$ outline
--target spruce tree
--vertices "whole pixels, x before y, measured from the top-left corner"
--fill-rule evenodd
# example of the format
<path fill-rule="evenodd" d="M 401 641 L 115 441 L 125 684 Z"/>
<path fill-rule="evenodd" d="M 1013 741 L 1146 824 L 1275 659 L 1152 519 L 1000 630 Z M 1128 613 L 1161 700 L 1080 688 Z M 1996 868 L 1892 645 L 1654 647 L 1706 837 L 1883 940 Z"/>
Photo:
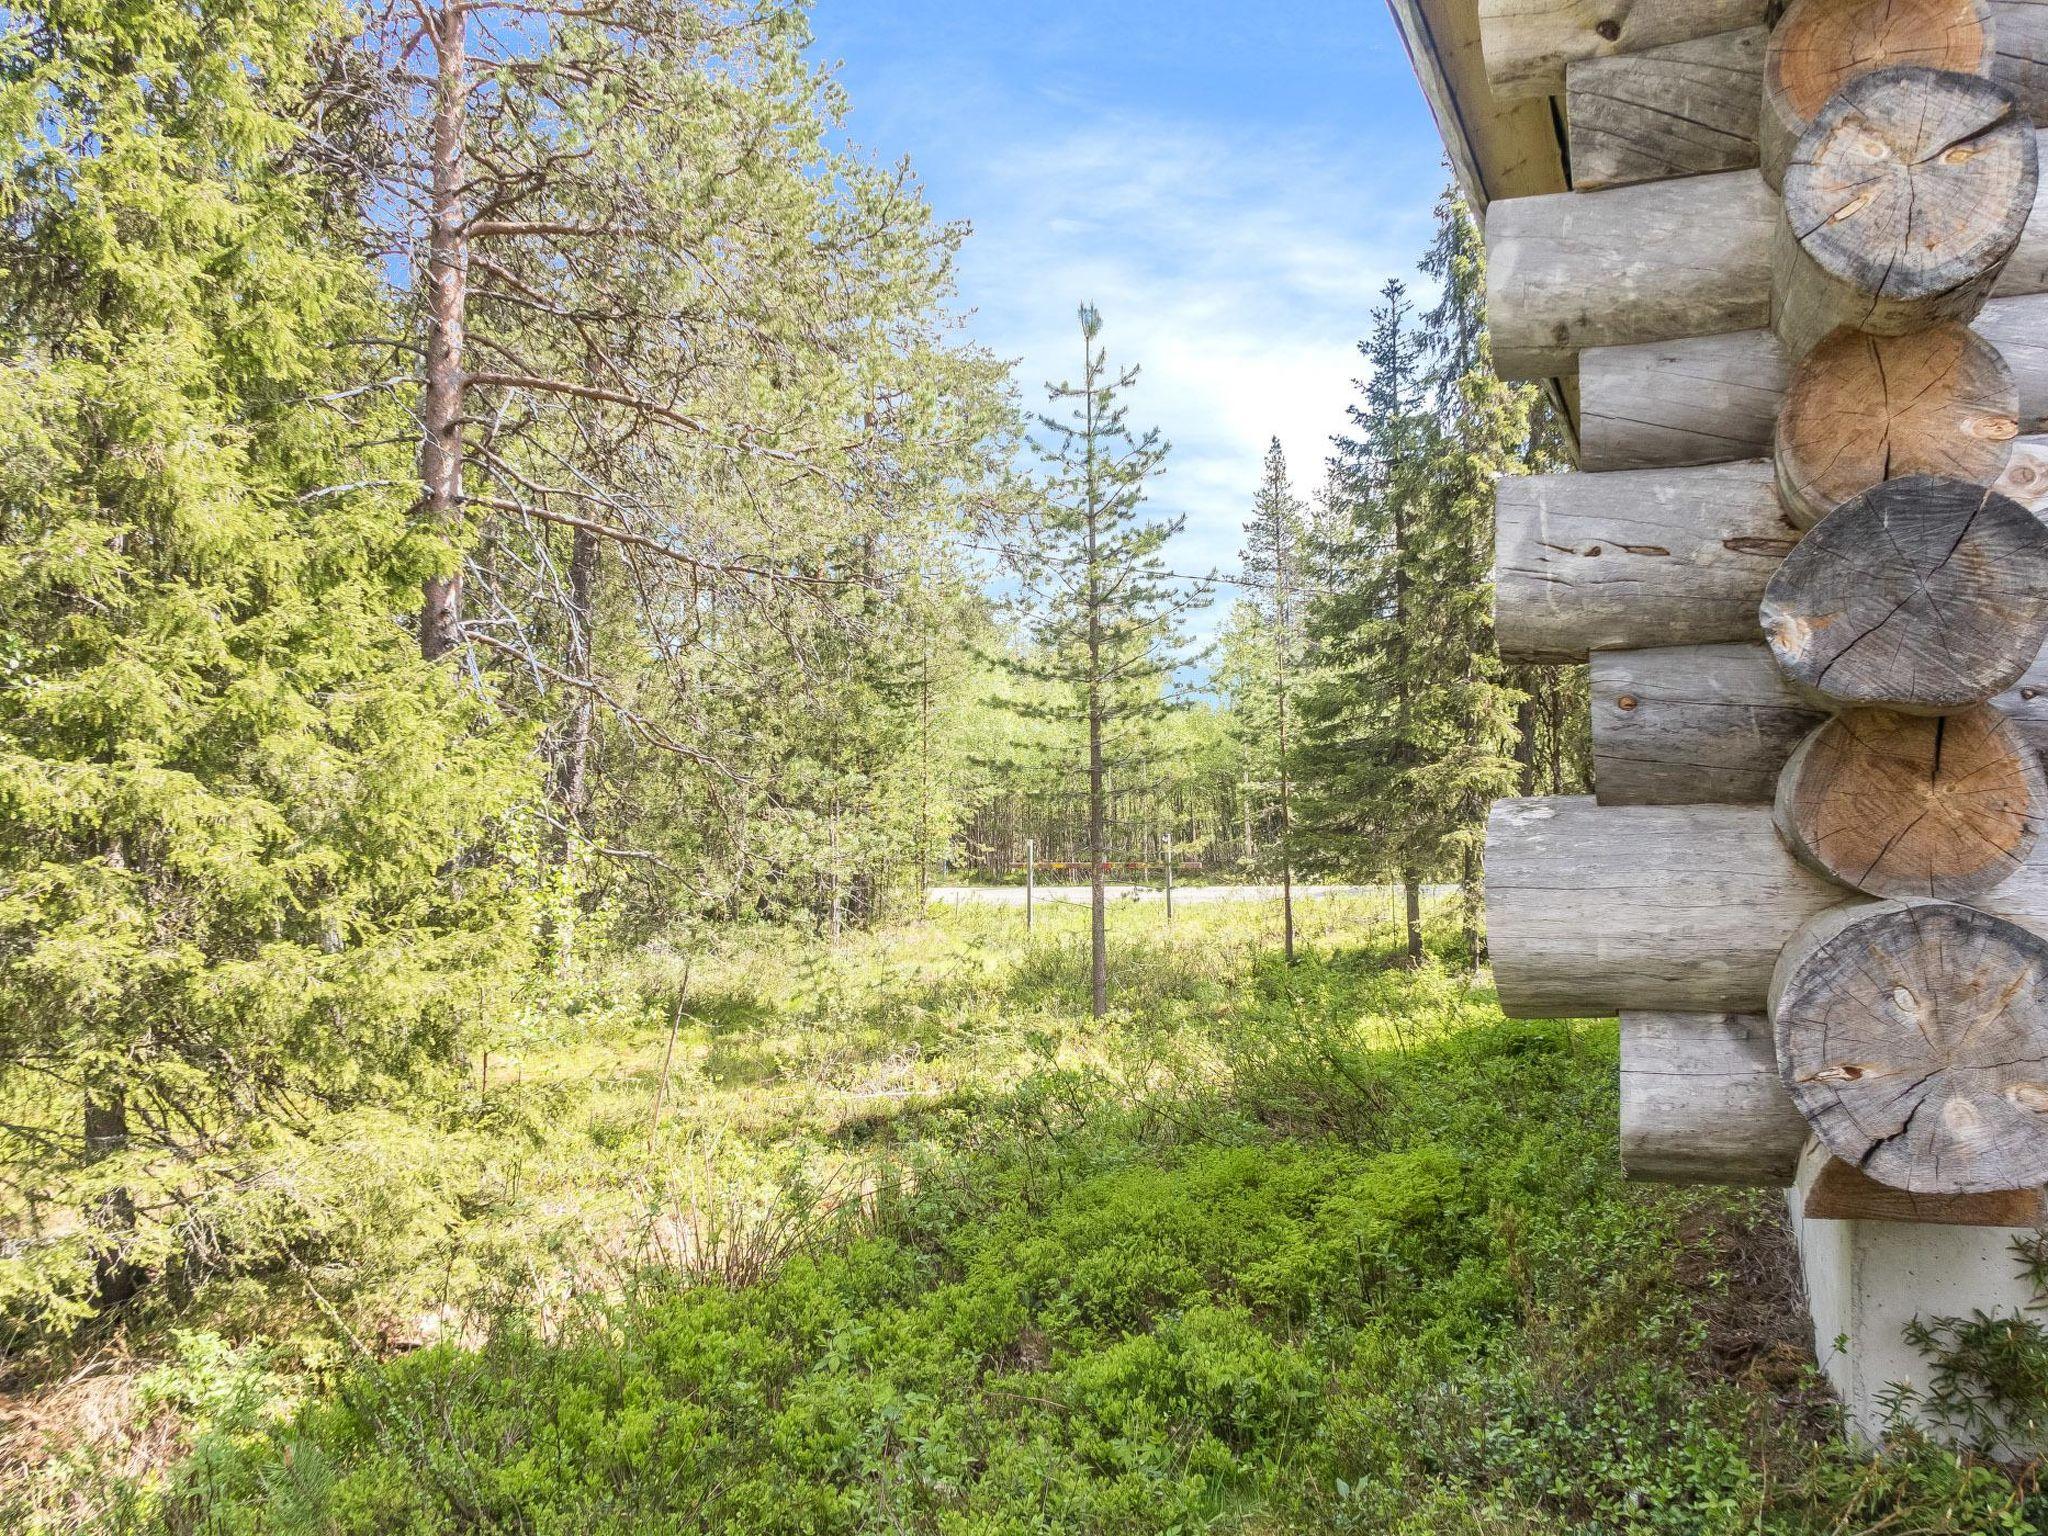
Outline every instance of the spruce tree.
<path fill-rule="evenodd" d="M 1424 799 L 1418 779 L 1428 738 L 1431 665 L 1424 514 L 1429 416 L 1422 406 L 1417 343 L 1410 330 L 1412 306 L 1403 283 L 1390 279 L 1373 314 L 1373 330 L 1361 349 L 1369 367 L 1360 402 L 1349 408 L 1354 431 L 1339 440 L 1332 462 L 1335 508 L 1315 561 L 1330 593 L 1309 606 L 1308 629 L 1317 668 L 1301 701 L 1303 842 L 1323 869 L 1399 881 L 1404 893 L 1406 950 L 1412 963 L 1422 959 L 1421 886 L 1441 855 L 1438 829 L 1420 813 Z"/>
<path fill-rule="evenodd" d="M 1279 865 L 1282 887 L 1284 953 L 1290 965 L 1294 959 L 1293 867 L 1290 738 L 1293 692 L 1304 648 L 1306 509 L 1293 492 L 1282 447 L 1277 436 L 1269 443 L 1240 559 L 1264 654 L 1259 687 L 1269 704 L 1273 736 L 1270 759 L 1277 792 Z"/>
<path fill-rule="evenodd" d="M 319 1108 L 403 1096 L 447 1069 L 522 952 L 505 866 L 488 855 L 531 785 L 522 748 L 459 679 L 422 663 L 397 622 L 434 558 L 410 532 L 406 465 L 361 458 L 321 400 L 339 389 L 340 339 L 373 322 L 365 273 L 325 238 L 313 182 L 276 169 L 290 144 L 322 8 L 309 4 L 205 6 L 140 0 L 115 12 L 21 17 L 26 41 L 0 59 L 0 90 L 14 120 L 37 128 L 6 139 L 8 297 L 0 315 L 0 633 L 0 1083 L 10 1245 L 0 1261 L 0 1335 L 27 1319 L 51 1329 L 128 1293 L 157 1267 L 200 1250 L 239 1192 L 259 1198 L 251 1160 Z"/>
<path fill-rule="evenodd" d="M 1458 879 L 1467 959 L 1475 968 L 1483 959 L 1481 871 L 1486 810 L 1492 799 L 1515 790 L 1514 740 L 1516 696 L 1504 677 L 1493 632 L 1494 481 L 1520 469 L 1529 439 L 1535 387 L 1507 385 L 1495 373 L 1483 315 L 1484 254 L 1477 228 L 1456 189 L 1447 187 L 1436 205 L 1436 236 L 1420 267 L 1438 285 L 1439 301 L 1423 318 L 1427 366 L 1423 380 L 1433 418 L 1426 442 L 1424 553 L 1429 620 L 1416 637 L 1429 650 L 1430 714 L 1437 723 L 1416 789 L 1425 814 L 1440 831 L 1444 864 Z"/>
<path fill-rule="evenodd" d="M 1097 1018 L 1108 1012 L 1105 865 L 1109 852 L 1111 774 L 1138 767 L 1150 728 L 1171 706 L 1169 681 L 1185 655 L 1180 621 L 1209 595 L 1203 584 L 1176 586 L 1161 558 L 1164 547 L 1184 526 L 1184 518 L 1149 520 L 1142 516 L 1149 482 L 1162 472 L 1169 446 L 1154 429 L 1139 434 L 1129 424 L 1123 398 L 1139 379 L 1138 368 L 1112 368 L 1100 340 L 1102 319 L 1092 305 L 1078 310 L 1084 359 L 1078 381 L 1047 385 L 1049 402 L 1066 413 L 1040 415 L 1040 447 L 1046 466 L 1043 503 L 1029 519 L 1028 541 L 1017 550 L 1033 610 L 1030 632 L 1035 648 L 1025 670 L 1065 696 L 1058 707 L 1068 720 L 1078 719 L 1085 752 L 1086 841 L 1091 883 L 1091 1011 Z"/>

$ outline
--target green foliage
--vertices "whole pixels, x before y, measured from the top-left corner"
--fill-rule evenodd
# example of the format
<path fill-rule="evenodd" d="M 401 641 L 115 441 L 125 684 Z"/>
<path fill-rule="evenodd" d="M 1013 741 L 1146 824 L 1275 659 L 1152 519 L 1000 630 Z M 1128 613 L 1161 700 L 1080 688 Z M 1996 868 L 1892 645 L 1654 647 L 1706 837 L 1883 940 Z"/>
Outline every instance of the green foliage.
<path fill-rule="evenodd" d="M 1738 1296 L 1698 1258 L 1702 1221 L 1762 1228 L 1738 1208 L 1623 1185 L 1612 1154 L 1616 1038 L 1608 1027 L 1503 1022 L 1487 996 L 1437 967 L 1389 972 L 1374 953 L 1312 947 L 1292 969 L 1267 952 L 1234 988 L 1191 983 L 1216 965 L 1209 947 L 1179 951 L 1183 981 L 1153 987 L 1143 1012 L 1089 1032 L 1081 992 L 1039 1017 L 1070 1032 L 1006 1087 L 984 1082 L 895 1180 L 761 1284 L 678 1287 L 654 1274 L 630 1295 L 538 1329 L 510 1315 L 475 1349 L 445 1343 L 357 1372 L 287 1422 L 266 1426 L 227 1402 L 172 1490 L 136 1509 L 134 1522 L 167 1531 L 334 1533 L 508 1528 L 609 1531 L 1281 1531 L 1533 1533 L 2039 1533 L 2048 1509 L 2000 1472 L 1910 1440 L 1884 1462 L 1865 1461 L 1828 1439 L 1813 1389 L 1722 1376 L 1707 1336 L 1717 1310 L 1784 1303 Z M 1040 990 L 1000 964 L 939 994 L 884 988 L 888 1012 L 978 1010 Z M 1004 964 L 1045 967 L 1036 946 Z"/>
<path fill-rule="evenodd" d="M 275 1246 L 253 1214 L 267 1199 L 261 1156 L 326 1109 L 405 1096 L 445 1071 L 522 958 L 523 928 L 509 819 L 529 789 L 521 742 L 464 683 L 423 669 L 393 619 L 430 560 L 412 538 L 405 491 L 380 490 L 315 399 L 339 380 L 334 342 L 369 312 L 361 270 L 322 241 L 307 187 L 276 171 L 321 11 L 313 5 L 256 3 L 206 9 L 144 3 L 108 11 L 16 13 L 0 65 L 0 110 L 14 125 L 0 170 L 13 192 L 0 380 L 0 629 L 6 632 L 0 711 L 0 1145 L 11 1172 L 0 1200 L 0 1344 L 66 1330 L 102 1295 L 118 1299 L 142 1273 Z"/>
<path fill-rule="evenodd" d="M 1496 651 L 1492 621 L 1493 488 L 1497 476 L 1552 465 L 1533 387 L 1505 385 L 1494 373 L 1483 317 L 1484 257 L 1477 228 L 1455 191 L 1438 203 L 1436 240 L 1420 266 L 1438 287 L 1438 303 L 1414 327 L 1404 285 L 1390 281 L 1363 351 L 1370 367 L 1351 437 L 1341 442 L 1315 564 L 1325 593 L 1309 609 L 1315 666 L 1303 705 L 1304 848 L 1322 867 L 1362 875 L 1457 879 L 1465 893 L 1467 946 L 1478 959 L 1479 867 L 1485 809 L 1492 799 L 1524 787 L 1534 791 L 1538 756 L 1551 762 L 1554 793 L 1578 788 L 1585 756 L 1583 682 L 1547 669 L 1504 669 Z"/>

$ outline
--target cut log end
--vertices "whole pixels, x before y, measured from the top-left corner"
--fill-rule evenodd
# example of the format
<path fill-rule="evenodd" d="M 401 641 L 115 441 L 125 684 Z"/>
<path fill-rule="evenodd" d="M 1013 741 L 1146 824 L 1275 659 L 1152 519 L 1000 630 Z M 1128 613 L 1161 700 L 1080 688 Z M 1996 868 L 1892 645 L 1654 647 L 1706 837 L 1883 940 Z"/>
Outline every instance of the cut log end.
<path fill-rule="evenodd" d="M 1792 345 L 1802 348 L 1842 325 L 1892 336 L 1946 319 L 1967 320 L 1978 312 L 2024 231 L 2037 186 L 2036 136 L 2010 92 L 1990 81 L 1964 74 L 1905 66 L 1880 69 L 1854 80 L 1831 99 L 1793 150 L 1784 178 L 1784 219 L 1775 260 L 1773 327 Z"/>
<path fill-rule="evenodd" d="M 1914 476 L 1886 482 L 1840 506 L 1809 531 L 1771 577 L 1759 612 L 1765 635 L 1788 681 L 1831 707 L 1879 707 L 1917 714 L 1944 714 L 1986 701 L 2021 679 L 2048 639 L 2048 529 L 2019 503 L 1985 488 L 1936 477 Z"/>
<path fill-rule="evenodd" d="M 1807 867 L 1860 891 L 1879 896 L 1958 899 L 1986 892 L 2019 872 L 2035 844 L 2048 793 L 2036 755 L 2012 722 L 1993 706 L 1982 706 L 1947 717 L 1910 716 L 1882 710 L 1851 710 L 1821 725 L 1795 750 L 1780 778 L 1775 821 L 1788 847 Z"/>
<path fill-rule="evenodd" d="M 1781 956 L 1771 989 L 1780 1071 L 1795 1102 L 1828 1150 L 1884 1185 L 1918 1194 L 1975 1194 L 2048 1184 L 2048 943 L 2012 924 L 1971 908 L 1941 902 L 1887 902 L 1826 913 L 1802 929 Z"/>
<path fill-rule="evenodd" d="M 1772 33 L 1766 51 L 1762 132 L 1762 168 L 1772 187 L 1779 187 L 1796 143 L 1837 92 L 1857 78 L 1887 66 L 1916 65 L 1971 74 L 1989 74 L 1996 55 L 1984 0 L 1794 0 Z"/>
<path fill-rule="evenodd" d="M 1960 322 L 1945 322 L 1908 336 L 1882 337 L 1844 328 L 1823 339 L 1796 369 L 1776 431 L 1776 466 L 1781 502 L 1799 527 L 1810 527 L 1845 501 L 1889 479 L 1913 475 L 1939 475 L 1980 484 L 1995 484 L 2005 472 L 2019 428 L 2019 395 L 2012 371 L 1996 348 Z"/>

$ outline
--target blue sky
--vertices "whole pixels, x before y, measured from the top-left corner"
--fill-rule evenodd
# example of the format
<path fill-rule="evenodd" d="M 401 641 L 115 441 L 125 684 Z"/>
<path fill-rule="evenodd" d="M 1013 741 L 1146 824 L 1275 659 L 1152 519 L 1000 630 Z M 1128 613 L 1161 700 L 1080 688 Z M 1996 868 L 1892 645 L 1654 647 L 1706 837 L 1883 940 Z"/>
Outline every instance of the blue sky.
<path fill-rule="evenodd" d="M 1093 0 L 816 0 L 817 56 L 842 61 L 854 139 L 881 158 L 910 154 L 938 214 L 974 224 L 959 276 L 972 336 L 1002 356 L 1020 359 L 1018 378 L 1034 404 L 1044 380 L 1071 375 L 1079 358 L 1074 308 L 1084 298 L 1101 307 L 1112 358 L 1144 365 L 1131 419 L 1160 427 L 1176 449 L 1154 502 L 1190 520 L 1174 562 L 1181 570 L 1231 569 L 1267 439 L 1280 435 L 1301 492 L 1319 483 L 1330 434 L 1341 429 L 1375 292 L 1393 274 L 1420 285 L 1414 266 L 1429 236 L 1431 209 L 1445 176 L 1435 131 L 1382 0 Z"/>

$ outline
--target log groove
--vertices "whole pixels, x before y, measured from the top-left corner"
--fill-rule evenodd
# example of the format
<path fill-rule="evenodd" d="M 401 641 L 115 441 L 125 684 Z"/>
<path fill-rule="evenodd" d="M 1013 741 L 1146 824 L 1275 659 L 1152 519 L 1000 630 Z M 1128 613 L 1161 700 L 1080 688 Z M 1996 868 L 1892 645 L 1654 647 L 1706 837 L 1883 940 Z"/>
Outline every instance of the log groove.
<path fill-rule="evenodd" d="M 2019 873 L 2034 849 L 2048 793 L 2038 756 L 2013 725 L 1994 707 L 1981 706 L 1944 717 L 1910 716 L 1882 710 L 1850 710 L 1818 726 L 1791 756 L 1782 773 L 1773 818 L 1786 844 L 1803 865 L 1856 890 L 1882 897 L 1960 899 L 1979 895 Z"/>
<path fill-rule="evenodd" d="M 1989 489 L 1927 475 L 1888 481 L 1842 505 L 1806 534 L 1770 577 L 1760 609 L 1761 626 L 1779 664 L 1794 685 L 1833 707 L 1873 706 L 1915 713 L 1943 713 L 1985 701 L 2020 681 L 2048 639 L 2048 529 L 2025 507 Z"/>
<path fill-rule="evenodd" d="M 1810 920 L 1786 947 L 1772 978 L 1771 1005 L 1780 1071 L 1795 1102 L 1828 1150 L 1884 1185 L 1918 1194 L 1975 1194 L 2042 1186 L 2048 1179 L 2048 944 L 2029 931 L 1972 908 L 1945 902 L 1908 901 L 1842 908 Z"/>
<path fill-rule="evenodd" d="M 1846 329 L 1824 338 L 1796 369 L 1777 425 L 1775 459 L 1781 500 L 1795 523 L 1809 528 L 1849 499 L 1889 479 L 1913 475 L 1935 475 L 1992 486 L 2004 475 L 2018 431 L 2018 388 L 1999 351 L 1974 331 L 1954 321 L 1908 335 L 1889 338 Z"/>
<path fill-rule="evenodd" d="M 1978 77 L 1911 66 L 1892 66 L 1859 76 L 1832 97 L 1793 150 L 1784 177 L 1783 217 L 1774 240 L 1773 328 L 1799 353 L 1842 325 L 1895 336 L 1947 319 L 1968 321 L 1981 309 L 2026 226 L 2038 187 L 2036 135 L 2009 91 Z"/>

